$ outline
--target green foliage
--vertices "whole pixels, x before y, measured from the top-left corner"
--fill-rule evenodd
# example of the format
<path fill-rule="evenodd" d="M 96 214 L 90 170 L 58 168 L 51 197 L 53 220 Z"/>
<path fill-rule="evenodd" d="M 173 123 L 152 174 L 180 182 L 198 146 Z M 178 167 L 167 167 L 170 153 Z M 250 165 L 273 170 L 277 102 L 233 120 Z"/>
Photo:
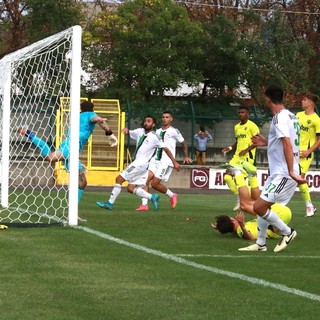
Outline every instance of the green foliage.
<path fill-rule="evenodd" d="M 247 58 L 245 63 L 242 67 L 242 74 L 241 79 L 242 83 L 247 83 L 250 90 L 254 95 L 257 101 L 263 104 L 263 86 L 273 83 L 277 83 L 281 85 L 288 91 L 295 93 L 299 93 L 307 91 L 310 86 L 308 77 L 309 71 L 309 60 L 315 54 L 306 41 L 302 39 L 295 39 L 287 20 L 281 13 L 277 12 L 264 20 L 260 17 L 258 32 L 254 32 L 250 28 L 243 36 L 243 40 Z M 254 18 L 257 22 L 257 16 L 251 18 Z"/>
<path fill-rule="evenodd" d="M 27 22 L 27 34 L 30 44 L 34 42 L 56 33 L 64 30 L 72 26 L 80 23 L 83 18 L 82 9 L 82 5 L 72 0 L 26 0 L 26 9 L 28 13 L 25 18 Z"/>
<path fill-rule="evenodd" d="M 237 30 L 237 22 L 229 19 L 225 15 L 221 14 L 222 15 L 216 15 L 211 21 L 207 21 L 202 24 L 205 36 L 205 40 L 203 42 L 203 54 L 198 63 L 199 70 L 202 72 L 205 86 L 203 93 L 204 96 L 211 95 L 220 99 L 225 92 L 225 88 L 233 88 L 239 86 L 239 81 L 240 73 L 245 57 L 244 51 Z"/>
<path fill-rule="evenodd" d="M 95 21 L 91 28 L 91 35 L 86 38 L 104 45 L 98 48 L 98 57 L 96 50 L 92 53 L 96 56 L 90 59 L 98 69 L 108 69 L 110 78 L 106 86 L 107 93 L 129 98 L 142 97 L 147 99 L 152 95 L 162 95 L 166 89 L 176 88 L 181 82 L 194 83 L 201 81 L 200 72 L 195 69 L 194 58 L 201 53 L 202 36 L 199 24 L 190 21 L 185 10 L 169 0 L 138 0 L 128 2 L 113 12 L 105 12 Z"/>

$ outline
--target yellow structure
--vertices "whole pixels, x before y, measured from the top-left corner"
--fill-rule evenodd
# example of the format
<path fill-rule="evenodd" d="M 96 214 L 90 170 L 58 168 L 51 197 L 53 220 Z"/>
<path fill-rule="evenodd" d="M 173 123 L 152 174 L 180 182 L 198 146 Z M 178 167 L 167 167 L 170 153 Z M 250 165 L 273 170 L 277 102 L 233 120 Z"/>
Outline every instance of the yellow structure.
<path fill-rule="evenodd" d="M 117 137 L 119 142 L 117 147 L 111 147 L 108 140 L 103 131 L 96 128 L 93 133 L 84 149 L 80 155 L 80 160 L 86 167 L 88 171 L 86 175 L 88 183 L 88 185 L 113 185 L 116 177 L 123 169 L 124 161 L 124 136 L 121 132 L 121 128 L 125 128 L 125 113 L 121 112 L 119 100 L 101 99 L 91 99 L 94 104 L 94 111 L 101 117 L 106 119 L 111 129 Z M 60 97 L 60 108 L 57 112 L 56 129 L 56 147 L 58 147 L 63 139 L 68 128 L 70 107 L 70 98 Z M 57 162 L 55 169 L 55 176 L 58 184 L 68 184 L 68 175 L 65 170 L 62 162 Z M 81 98 L 81 102 L 88 99 Z"/>

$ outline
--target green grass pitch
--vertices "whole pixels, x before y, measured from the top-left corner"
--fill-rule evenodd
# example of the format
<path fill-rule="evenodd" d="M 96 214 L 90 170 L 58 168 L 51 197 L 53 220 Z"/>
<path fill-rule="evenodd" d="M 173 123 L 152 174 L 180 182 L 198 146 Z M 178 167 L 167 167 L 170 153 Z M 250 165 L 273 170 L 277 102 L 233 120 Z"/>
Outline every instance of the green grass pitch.
<path fill-rule="evenodd" d="M 172 211 L 167 197 L 161 194 L 159 211 L 154 211 L 151 204 L 149 212 L 138 212 L 134 210 L 140 203 L 140 199 L 123 191 L 119 197 L 114 210 L 110 211 L 99 208 L 94 204 L 98 200 L 107 200 L 108 193 L 85 192 L 78 214 L 89 221 L 80 223 L 78 228 L 64 227 L 42 228 L 12 228 L 0 231 L 1 242 L 0 319 L 77 320 L 81 319 L 110 320 L 128 319 L 133 320 L 194 319 L 320 319 L 320 243 L 319 239 L 320 215 L 304 219 L 305 209 L 300 194 L 295 195 L 289 205 L 293 213 L 292 226 L 297 230 L 298 236 L 286 250 L 278 254 L 272 253 L 277 240 L 267 240 L 268 251 L 256 253 L 241 252 L 236 249 L 251 243 L 231 235 L 221 235 L 209 227 L 214 217 L 220 214 L 233 214 L 234 197 L 229 194 L 201 194 L 179 194 L 177 207 Z M 319 203 L 319 194 L 312 194 L 315 205 Z"/>

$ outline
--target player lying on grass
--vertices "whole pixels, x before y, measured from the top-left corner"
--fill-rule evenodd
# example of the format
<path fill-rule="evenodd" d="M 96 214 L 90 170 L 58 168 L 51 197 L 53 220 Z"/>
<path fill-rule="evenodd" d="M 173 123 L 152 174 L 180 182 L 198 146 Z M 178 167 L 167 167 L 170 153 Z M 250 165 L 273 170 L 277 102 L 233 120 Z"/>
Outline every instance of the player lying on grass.
<path fill-rule="evenodd" d="M 240 212 L 234 217 L 226 215 L 221 215 L 216 217 L 216 222 L 211 224 L 212 228 L 219 231 L 222 234 L 231 233 L 235 234 L 239 237 L 246 240 L 256 240 L 258 237 L 258 222 L 257 218 L 251 220 L 246 222 L 244 213 Z M 277 204 L 273 204 L 272 208 L 286 224 L 290 223 L 292 215 L 291 211 L 288 207 Z M 267 238 L 271 239 L 272 238 L 277 239 L 281 237 L 278 233 L 278 230 L 269 225 L 267 232 Z"/>

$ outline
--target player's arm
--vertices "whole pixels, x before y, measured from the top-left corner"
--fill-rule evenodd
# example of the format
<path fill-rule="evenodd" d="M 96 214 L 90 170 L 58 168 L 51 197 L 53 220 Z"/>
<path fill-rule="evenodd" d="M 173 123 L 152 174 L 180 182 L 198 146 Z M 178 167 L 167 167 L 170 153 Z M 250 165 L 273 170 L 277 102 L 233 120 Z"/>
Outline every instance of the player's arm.
<path fill-rule="evenodd" d="M 294 168 L 294 159 L 293 150 L 290 139 L 289 137 L 282 137 L 281 140 L 283 148 L 285 159 L 287 164 L 288 172 L 291 178 L 293 179 L 299 184 L 307 183 L 307 181 L 295 173 Z"/>
<path fill-rule="evenodd" d="M 247 240 L 255 240 L 252 234 L 246 229 L 245 224 L 245 217 L 243 213 L 241 212 L 237 214 L 235 218 L 238 222 L 241 229 L 243 233 L 243 238 Z"/>
<path fill-rule="evenodd" d="M 251 145 L 250 145 L 245 149 L 239 152 L 239 156 L 243 156 L 251 151 L 251 150 L 256 148 L 257 147 L 256 145 L 252 143 Z M 251 129 L 251 137 L 252 137 L 260 133 L 259 129 L 255 124 Z"/>
<path fill-rule="evenodd" d="M 185 141 L 182 141 L 181 144 L 183 148 L 184 159 L 183 163 L 191 164 L 192 163 L 192 159 L 188 157 L 188 147 Z"/>
<path fill-rule="evenodd" d="M 237 140 L 234 144 L 229 146 L 222 149 L 222 152 L 224 155 L 232 150 L 235 150 L 237 147 Z"/>
<path fill-rule="evenodd" d="M 118 141 L 116 137 L 113 133 L 106 121 L 102 118 L 98 116 L 95 116 L 90 119 L 91 122 L 96 123 L 105 131 L 105 135 L 109 137 L 111 141 L 110 145 L 113 147 L 117 145 L 118 143 Z"/>
<path fill-rule="evenodd" d="M 318 134 L 317 135 L 317 139 L 315 143 L 307 150 L 301 150 L 300 153 L 300 158 L 306 158 L 316 150 L 320 147 L 320 133 Z"/>
<path fill-rule="evenodd" d="M 161 148 L 164 150 L 172 162 L 176 171 L 180 171 L 180 165 L 173 156 L 170 150 L 168 149 L 170 148 L 165 147 Z"/>
<path fill-rule="evenodd" d="M 249 151 L 257 147 L 256 145 L 252 144 L 251 145 L 246 148 L 247 149 L 242 150 L 239 152 L 239 156 L 243 156 L 249 152 L 251 152 Z"/>
<path fill-rule="evenodd" d="M 251 139 L 253 143 L 253 145 L 258 146 L 267 146 L 268 144 L 268 142 L 267 137 L 266 139 L 263 135 L 259 134 L 256 134 L 258 135 L 253 136 Z"/>

